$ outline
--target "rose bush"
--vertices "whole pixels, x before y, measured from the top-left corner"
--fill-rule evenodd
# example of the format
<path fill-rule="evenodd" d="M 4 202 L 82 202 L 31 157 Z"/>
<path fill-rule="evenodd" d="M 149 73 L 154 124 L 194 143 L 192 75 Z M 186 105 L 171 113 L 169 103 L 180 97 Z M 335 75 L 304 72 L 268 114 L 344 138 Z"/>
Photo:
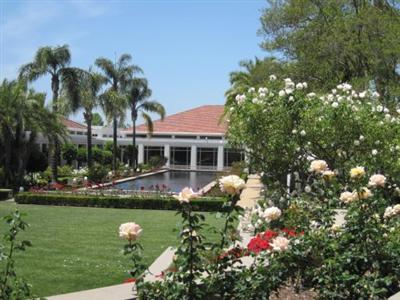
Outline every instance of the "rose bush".
<path fill-rule="evenodd" d="M 236 101 L 226 104 L 226 118 L 229 124 L 227 138 L 232 147 L 245 149 L 252 169 L 264 173 L 264 182 L 271 188 L 276 182 L 281 183 L 275 186 L 285 188 L 287 173 L 296 174 L 291 183 L 304 183 L 308 176 L 307 159 L 318 157 L 320 161 L 315 161 L 311 168 L 315 172 L 325 171 L 324 162 L 341 170 L 346 170 L 351 166 L 360 165 L 369 168 L 385 171 L 387 177 L 396 178 L 400 177 L 400 106 L 387 107 L 381 103 L 379 95 L 372 91 L 357 92 L 348 84 L 341 84 L 325 95 L 317 95 L 309 90 L 306 83 L 295 83 L 288 78 L 279 81 L 274 78 L 259 89 L 251 88 L 245 93 L 237 96 Z M 344 181 L 345 174 L 337 173 L 339 180 Z M 330 177 L 334 173 L 327 173 Z"/>

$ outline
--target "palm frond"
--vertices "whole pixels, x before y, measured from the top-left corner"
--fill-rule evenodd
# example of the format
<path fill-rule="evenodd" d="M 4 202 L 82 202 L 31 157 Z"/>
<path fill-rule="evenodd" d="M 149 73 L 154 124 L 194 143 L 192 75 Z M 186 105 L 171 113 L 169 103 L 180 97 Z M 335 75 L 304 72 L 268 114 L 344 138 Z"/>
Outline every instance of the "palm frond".
<path fill-rule="evenodd" d="M 144 112 L 141 113 L 142 117 L 144 120 L 149 133 L 150 134 L 152 134 L 154 129 L 154 128 L 153 122 L 150 116 Z"/>
<path fill-rule="evenodd" d="M 110 82 L 111 82 L 111 80 L 117 77 L 115 67 L 112 61 L 106 58 L 103 58 L 101 57 L 97 59 L 96 58 L 95 65 L 102 70 Z"/>
<path fill-rule="evenodd" d="M 61 81 L 62 85 L 62 89 L 71 104 L 72 111 L 76 111 L 79 108 L 80 104 L 81 89 L 80 88 L 82 79 L 83 79 L 85 74 L 84 71 L 78 68 L 62 68 L 60 71 Z"/>
<path fill-rule="evenodd" d="M 166 112 L 164 106 L 158 102 L 154 100 L 152 101 L 146 101 L 141 104 L 138 108 L 144 111 L 158 114 L 160 116 L 161 120 L 164 120 Z"/>

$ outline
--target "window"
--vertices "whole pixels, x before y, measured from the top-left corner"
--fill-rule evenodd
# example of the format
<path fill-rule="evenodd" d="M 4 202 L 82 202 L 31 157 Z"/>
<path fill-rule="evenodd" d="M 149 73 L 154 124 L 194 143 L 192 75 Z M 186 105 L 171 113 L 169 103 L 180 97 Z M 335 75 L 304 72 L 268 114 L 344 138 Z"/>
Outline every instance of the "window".
<path fill-rule="evenodd" d="M 217 166 L 217 157 L 218 149 L 216 148 L 198 148 L 197 151 L 197 165 L 200 166 Z"/>
<path fill-rule="evenodd" d="M 200 136 L 200 139 L 213 140 L 220 140 L 223 138 L 220 136 Z"/>
<path fill-rule="evenodd" d="M 189 147 L 171 147 L 170 149 L 171 157 L 170 159 L 171 165 L 175 165 L 188 166 L 190 165 L 191 157 L 191 148 Z"/>
<path fill-rule="evenodd" d="M 144 162 L 147 163 L 148 163 L 151 157 L 159 156 L 163 157 L 164 155 L 164 147 L 146 146 L 144 148 Z"/>
<path fill-rule="evenodd" d="M 225 148 L 224 151 L 224 166 L 226 167 L 233 166 L 231 165 L 235 162 L 239 162 L 244 160 L 244 154 L 242 151 L 233 149 Z"/>

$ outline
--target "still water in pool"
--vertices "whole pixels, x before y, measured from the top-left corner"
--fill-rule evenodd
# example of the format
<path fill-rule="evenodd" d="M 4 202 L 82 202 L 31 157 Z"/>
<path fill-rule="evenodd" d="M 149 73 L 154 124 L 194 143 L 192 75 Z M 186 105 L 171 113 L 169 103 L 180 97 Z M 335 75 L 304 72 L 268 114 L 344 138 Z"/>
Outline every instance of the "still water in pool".
<path fill-rule="evenodd" d="M 126 190 L 152 190 L 159 189 L 173 192 L 177 192 L 181 191 L 185 187 L 192 187 L 196 191 L 202 188 L 216 178 L 216 172 L 206 172 L 184 171 L 166 171 L 168 172 L 160 173 L 141 178 L 117 184 L 115 188 Z"/>

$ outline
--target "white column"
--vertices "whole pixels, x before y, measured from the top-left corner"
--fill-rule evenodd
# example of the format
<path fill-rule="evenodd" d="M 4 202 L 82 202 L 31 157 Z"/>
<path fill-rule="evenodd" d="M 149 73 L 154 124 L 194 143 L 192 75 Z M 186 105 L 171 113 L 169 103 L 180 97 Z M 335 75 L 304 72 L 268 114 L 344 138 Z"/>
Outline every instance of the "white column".
<path fill-rule="evenodd" d="M 167 144 L 165 145 L 164 146 L 164 157 L 168 158 L 167 159 L 167 163 L 166 161 L 165 167 L 170 167 L 170 146 L 171 145 Z"/>
<path fill-rule="evenodd" d="M 138 163 L 140 164 L 144 163 L 144 145 L 142 144 L 138 144 Z"/>
<path fill-rule="evenodd" d="M 190 168 L 192 170 L 196 170 L 197 168 L 197 146 L 193 145 L 191 147 L 191 151 Z"/>
<path fill-rule="evenodd" d="M 223 171 L 224 163 L 224 147 L 222 146 L 218 146 L 217 163 L 217 171 Z"/>

